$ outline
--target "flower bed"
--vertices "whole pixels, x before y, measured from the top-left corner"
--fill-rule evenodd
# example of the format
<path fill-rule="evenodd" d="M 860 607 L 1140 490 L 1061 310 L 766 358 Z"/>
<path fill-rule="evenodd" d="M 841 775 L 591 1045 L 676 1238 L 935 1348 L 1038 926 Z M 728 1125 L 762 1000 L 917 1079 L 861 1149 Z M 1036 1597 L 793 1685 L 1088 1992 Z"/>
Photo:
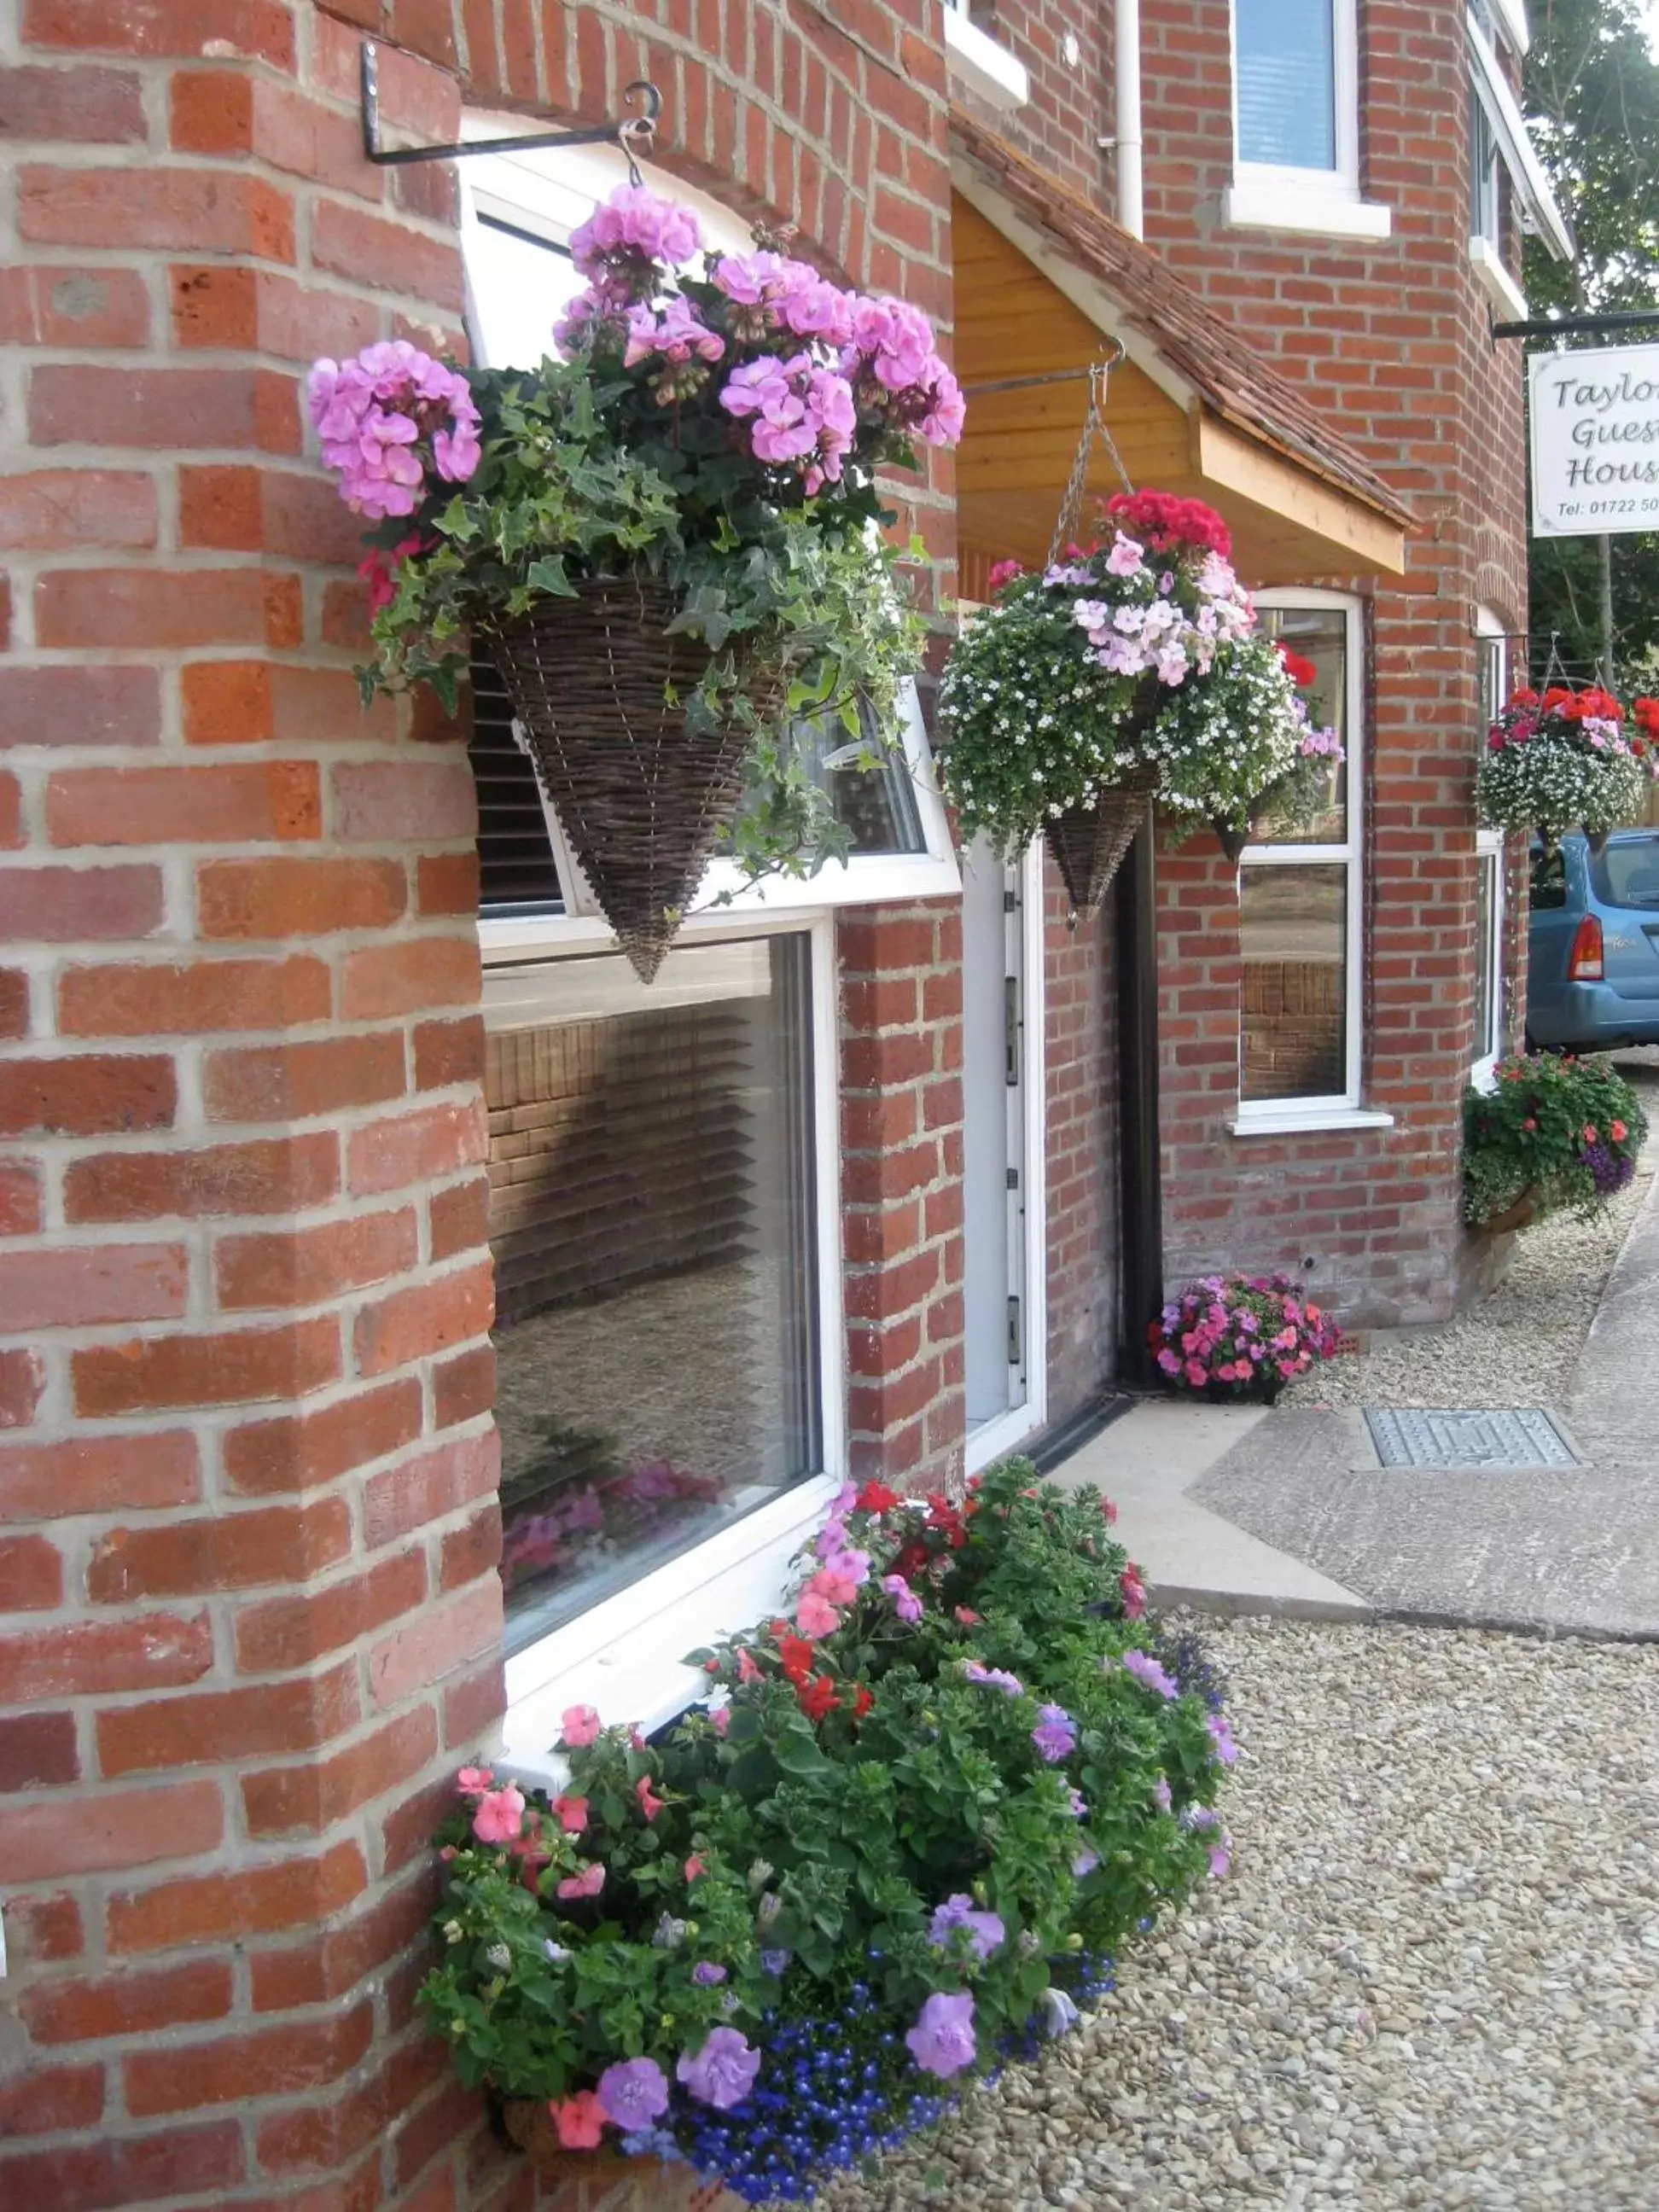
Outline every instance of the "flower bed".
<path fill-rule="evenodd" d="M 1146 1596 L 1097 1493 L 1036 1486 L 1030 1465 L 1014 1462 L 972 1486 L 967 1501 L 902 1500 L 878 1484 L 846 1488 L 803 1565 L 791 1614 L 695 1656 L 709 1675 L 710 1698 L 653 1742 L 581 1707 L 563 1717 L 568 1783 L 557 1796 L 527 1793 L 480 1768 L 461 1773 L 462 1807 L 441 1832 L 446 1889 L 436 1926 L 443 1955 L 422 1992 L 427 2016 L 467 2081 L 544 2106 L 562 2151 L 683 2159 L 752 2203 L 808 2197 L 820 2179 L 938 2121 L 966 2084 L 1069 2027 L 1104 1986 L 1122 1943 L 1227 1865 L 1228 1844 L 1213 1802 L 1234 1750 L 1217 1680 L 1192 1638 L 1171 1644 L 1143 1617 Z"/>
<path fill-rule="evenodd" d="M 1577 692 L 1556 686 L 1542 693 L 1518 689 L 1491 728 L 1478 775 L 1477 796 L 1481 821 L 1489 826 L 1535 832 L 1550 846 L 1568 829 L 1581 826 L 1593 836 L 1641 817 L 1648 787 L 1659 768 L 1649 714 L 1638 713 L 1642 735 L 1626 736 L 1623 708 L 1610 694 L 1596 688 Z M 1638 707 L 1650 710 L 1654 702 L 1644 700 Z"/>
<path fill-rule="evenodd" d="M 1522 1226 L 1564 1207 L 1582 1218 L 1593 1218 L 1632 1179 L 1649 1125 L 1635 1091 L 1606 1059 L 1543 1053 L 1514 1056 L 1498 1063 L 1492 1091 L 1468 1090 L 1464 1100 L 1463 1201 L 1465 1218 L 1474 1226 Z"/>
<path fill-rule="evenodd" d="M 1214 1397 L 1275 1400 L 1283 1388 L 1339 1349 L 1341 1332 L 1333 1318 L 1303 1295 L 1300 1286 L 1284 1274 L 1265 1277 L 1208 1276 L 1188 1286 L 1149 1327 L 1149 1340 L 1161 1370 L 1177 1390 Z"/>

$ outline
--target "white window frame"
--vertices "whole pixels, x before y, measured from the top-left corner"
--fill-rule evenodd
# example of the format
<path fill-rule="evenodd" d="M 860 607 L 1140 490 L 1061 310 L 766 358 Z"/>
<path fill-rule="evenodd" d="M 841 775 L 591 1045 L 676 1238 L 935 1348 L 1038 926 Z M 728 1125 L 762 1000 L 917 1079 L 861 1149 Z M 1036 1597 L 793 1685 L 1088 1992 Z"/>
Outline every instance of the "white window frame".
<path fill-rule="evenodd" d="M 949 73 L 991 106 L 1007 113 L 1024 106 L 1030 98 L 1030 77 L 1026 67 L 1011 51 L 971 21 L 966 0 L 944 0 L 944 37 Z"/>
<path fill-rule="evenodd" d="M 1469 262 L 1476 280 L 1498 312 L 1518 320 L 1528 314 L 1527 298 L 1504 260 L 1504 167 L 1501 149 L 1485 103 L 1472 83 L 1469 93 L 1471 193 Z M 1482 136 L 1486 138 L 1487 157 L 1483 169 L 1476 162 Z"/>
<path fill-rule="evenodd" d="M 1495 1066 L 1505 1047 L 1504 991 L 1505 908 L 1505 840 L 1501 830 L 1476 830 L 1477 896 L 1481 877 L 1490 869 L 1492 884 L 1492 912 L 1488 957 L 1488 998 L 1490 1018 L 1487 1036 L 1474 1038 L 1475 1055 L 1469 1072 L 1471 1083 L 1485 1091 L 1496 1087 Z M 1490 648 L 1493 659 L 1492 693 L 1496 708 L 1500 710 L 1509 690 L 1509 637 L 1498 615 L 1484 606 L 1476 608 L 1475 635 L 1478 674 L 1485 689 L 1485 658 Z M 1483 699 L 1480 735 L 1485 736 L 1485 702 Z"/>
<path fill-rule="evenodd" d="M 841 1206 L 839 1009 L 834 914 L 840 905 L 957 895 L 961 883 L 946 812 L 932 768 L 915 685 L 905 687 L 903 744 L 927 848 L 921 854 L 858 854 L 801 882 L 776 878 L 745 887 L 732 863 L 712 866 L 678 940 L 688 946 L 797 932 L 810 941 L 821 1466 L 774 1498 L 512 1655 L 506 1663 L 508 1708 L 502 1727 L 504 1768 L 526 1778 L 557 1784 L 565 1770 L 553 1746 L 563 1709 L 581 1702 L 648 1730 L 669 1720 L 696 1696 L 703 1679 L 682 1663 L 686 1650 L 724 1631 L 744 1629 L 781 1603 L 792 1558 L 818 1523 L 847 1473 L 844 1263 Z M 556 176 L 548 174 L 549 155 L 477 155 L 462 168 L 463 250 L 483 211 L 558 244 L 627 171 L 617 149 L 595 147 L 559 154 Z M 487 975 L 507 965 L 593 952 L 614 943 L 551 809 L 543 803 L 565 906 L 563 913 L 479 917 L 478 935 Z M 747 248 L 747 228 L 728 210 L 666 175 L 651 180 L 696 209 L 708 236 L 730 248 Z M 465 137 L 483 139 L 522 128 L 521 118 L 471 113 L 463 125 Z"/>
<path fill-rule="evenodd" d="M 1230 52 L 1234 168 L 1232 185 L 1223 194 L 1223 221 L 1230 226 L 1372 240 L 1386 239 L 1391 234 L 1392 210 L 1388 205 L 1362 199 L 1359 167 L 1358 0 L 1329 0 L 1333 13 L 1333 77 L 1335 163 L 1330 170 L 1251 161 L 1239 153 L 1237 13 L 1236 3 L 1230 11 Z"/>
<path fill-rule="evenodd" d="M 1310 1130 L 1391 1127 L 1393 1115 L 1363 1107 L 1364 927 L 1364 788 L 1368 732 L 1364 729 L 1364 636 L 1362 602 L 1352 595 L 1316 588 L 1282 587 L 1255 592 L 1257 606 L 1296 611 L 1340 611 L 1346 624 L 1346 836 L 1340 844 L 1249 844 L 1241 856 L 1240 867 L 1288 867 L 1340 864 L 1346 867 L 1346 1080 L 1342 1093 L 1305 1099 L 1244 1101 L 1242 1097 L 1228 1128 L 1237 1137 Z M 1238 1033 L 1242 1076 L 1243 1009 L 1241 998 Z"/>

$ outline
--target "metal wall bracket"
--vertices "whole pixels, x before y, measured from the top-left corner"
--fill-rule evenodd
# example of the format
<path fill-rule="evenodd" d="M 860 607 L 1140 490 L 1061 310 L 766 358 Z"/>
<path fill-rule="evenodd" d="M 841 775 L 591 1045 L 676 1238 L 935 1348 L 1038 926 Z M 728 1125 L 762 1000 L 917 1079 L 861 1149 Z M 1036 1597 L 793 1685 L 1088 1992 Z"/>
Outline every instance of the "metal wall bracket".
<path fill-rule="evenodd" d="M 480 154 L 549 149 L 611 143 L 618 145 L 628 161 L 632 182 L 641 182 L 636 159 L 647 157 L 653 149 L 655 126 L 662 109 L 662 94 L 649 80 L 635 80 L 624 89 L 623 100 L 641 111 L 604 125 L 585 130 L 534 132 L 440 145 L 386 149 L 381 141 L 377 43 L 365 40 L 361 51 L 361 85 L 363 143 L 366 159 L 379 167 L 464 158 Z"/>

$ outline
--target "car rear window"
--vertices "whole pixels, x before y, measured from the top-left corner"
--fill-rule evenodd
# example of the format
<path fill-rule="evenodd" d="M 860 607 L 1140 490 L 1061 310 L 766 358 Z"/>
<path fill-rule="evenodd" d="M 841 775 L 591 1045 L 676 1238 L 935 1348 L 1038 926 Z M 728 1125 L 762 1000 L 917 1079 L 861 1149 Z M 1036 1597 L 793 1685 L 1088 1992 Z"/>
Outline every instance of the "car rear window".
<path fill-rule="evenodd" d="M 1601 855 L 1591 857 L 1591 874 L 1599 902 L 1617 907 L 1659 909 L 1659 835 L 1650 838 L 1623 840 L 1609 843 Z"/>

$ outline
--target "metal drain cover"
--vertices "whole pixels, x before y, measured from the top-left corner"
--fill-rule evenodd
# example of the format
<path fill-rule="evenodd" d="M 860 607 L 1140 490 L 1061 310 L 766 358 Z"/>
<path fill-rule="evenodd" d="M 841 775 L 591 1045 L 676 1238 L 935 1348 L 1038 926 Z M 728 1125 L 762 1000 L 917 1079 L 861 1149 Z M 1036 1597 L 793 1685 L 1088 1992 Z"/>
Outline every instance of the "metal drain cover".
<path fill-rule="evenodd" d="M 1547 1413 L 1540 1409 L 1415 1409 L 1364 1408 L 1364 1418 L 1383 1467 L 1490 1470 L 1578 1466 L 1582 1463 Z"/>

